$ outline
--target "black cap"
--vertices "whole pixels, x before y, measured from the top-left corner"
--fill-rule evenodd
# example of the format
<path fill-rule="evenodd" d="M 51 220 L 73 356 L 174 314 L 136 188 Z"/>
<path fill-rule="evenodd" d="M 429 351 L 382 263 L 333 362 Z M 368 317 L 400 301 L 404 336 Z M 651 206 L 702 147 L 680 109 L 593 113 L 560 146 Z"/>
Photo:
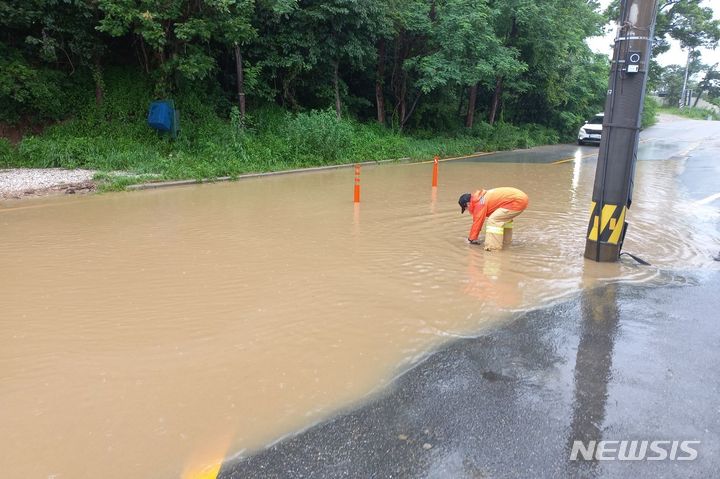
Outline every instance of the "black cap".
<path fill-rule="evenodd" d="M 460 196 L 458 203 L 460 205 L 461 209 L 461 215 L 466 210 L 467 206 L 471 199 L 471 194 L 469 193 L 465 193 Z"/>

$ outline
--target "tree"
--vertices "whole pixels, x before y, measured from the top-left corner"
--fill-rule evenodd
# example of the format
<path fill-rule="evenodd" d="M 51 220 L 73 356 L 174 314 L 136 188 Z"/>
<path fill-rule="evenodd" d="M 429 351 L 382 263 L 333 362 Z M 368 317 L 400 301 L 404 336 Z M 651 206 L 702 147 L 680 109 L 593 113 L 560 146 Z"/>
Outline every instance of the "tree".
<path fill-rule="evenodd" d="M 717 93 L 718 86 L 720 88 L 720 73 L 718 70 L 718 64 L 709 65 L 703 65 L 702 69 L 705 73 L 703 79 L 697 83 L 697 92 L 693 106 L 694 108 L 697 107 L 699 101 L 704 92 L 708 92 L 710 96 L 715 96 L 712 94 Z"/>
<path fill-rule="evenodd" d="M 417 73 L 414 68 L 416 64 L 415 59 L 426 54 L 428 49 L 427 39 L 432 29 L 433 1 L 421 0 L 388 0 L 387 9 L 393 35 L 391 44 L 392 52 L 390 58 L 389 84 L 394 102 L 392 113 L 393 122 L 399 129 L 403 129 L 413 113 L 420 99 L 421 91 L 415 86 L 414 79 Z"/>
<path fill-rule="evenodd" d="M 663 68 L 661 71 L 658 90 L 663 93 L 668 104 L 673 105 L 677 105 L 681 97 L 684 77 L 684 67 L 679 65 L 670 65 Z"/>
<path fill-rule="evenodd" d="M 507 92 L 508 102 L 513 105 L 514 120 L 547 123 L 553 123 L 561 129 L 570 127 L 565 123 L 570 119 L 567 114 L 587 114 L 587 110 L 575 113 L 566 107 L 573 102 L 570 92 L 578 81 L 588 83 L 582 67 L 587 66 L 588 71 L 597 74 L 597 59 L 585 44 L 584 39 L 599 32 L 602 24 L 602 16 L 594 10 L 594 5 L 583 0 L 552 0 L 541 3 L 527 0 L 499 0 L 493 4 L 498 8 L 496 34 L 502 38 L 505 45 L 515 48 L 520 52 L 519 59 L 528 67 L 516 77 L 497 75 L 487 120 L 493 124 L 502 108 L 503 96 Z M 594 92 L 591 97 L 594 104 L 598 97 Z M 597 85 L 597 76 L 589 82 Z M 604 75 L 603 82 L 607 82 L 607 74 Z"/>
<path fill-rule="evenodd" d="M 312 27 L 317 36 L 317 45 L 322 63 L 329 62 L 332 70 L 333 86 L 336 114 L 339 119 L 342 114 L 342 104 L 340 92 L 341 77 L 340 72 L 341 66 L 351 69 L 360 69 L 372 64 L 376 54 L 375 45 L 379 37 L 378 32 L 384 30 L 385 11 L 383 2 L 368 0 L 316 0 L 305 11 Z"/>
<path fill-rule="evenodd" d="M 213 50 L 213 43 L 224 45 L 240 43 L 251 38 L 255 34 L 249 23 L 253 5 L 252 0 L 169 0 L 161 4 L 148 0 L 98 0 L 99 9 L 105 14 L 98 24 L 97 29 L 114 37 L 125 37 L 129 35 L 138 38 L 142 52 L 145 71 L 158 71 L 157 95 L 164 94 L 171 89 L 171 83 L 177 83 L 177 75 L 189 80 L 200 80 L 208 78 L 218 65 Z M 147 49 L 149 45 L 152 55 L 148 56 Z"/>
<path fill-rule="evenodd" d="M 670 10 L 672 20 L 668 31 L 669 35 L 679 41 L 683 49 L 687 49 L 688 53 L 680 105 L 685 107 L 685 95 L 690 69 L 691 58 L 698 47 L 714 48 L 717 44 L 720 37 L 720 22 L 712 19 L 712 9 L 700 6 L 700 0 L 688 0 L 674 5 Z"/>
<path fill-rule="evenodd" d="M 564 130 L 599 107 L 607 63 L 592 55 L 583 40 L 598 31 L 601 23 L 592 0 L 307 0 L 171 0 L 159 3 L 148 0 L 34 0 L 10 2 L 0 0 L 0 105 L 6 112 L 45 111 L 48 118 L 62 117 L 69 108 L 59 102 L 64 81 L 71 77 L 94 80 L 96 104 L 103 102 L 105 70 L 124 70 L 136 76 L 135 65 L 154 82 L 156 96 L 189 92 L 205 95 L 211 105 L 224 113 L 232 101 L 243 118 L 247 110 L 245 95 L 295 111 L 333 107 L 337 118 L 349 113 L 359 118 L 372 118 L 382 125 L 390 120 L 397 129 L 454 129 L 463 125 L 472 129 L 478 111 L 490 123 L 506 119 L 518 123 L 536 122 Z"/>
<path fill-rule="evenodd" d="M 338 119 L 342 114 L 343 71 L 363 70 L 376 61 L 376 44 L 382 31 L 386 16 L 383 12 L 384 2 L 376 0 L 303 0 L 293 4 L 281 14 L 266 8 L 260 12 L 260 20 L 264 27 L 258 31 L 262 42 L 257 53 L 262 59 L 262 66 L 268 70 L 271 80 L 280 81 L 282 102 L 297 108 L 295 86 L 305 73 L 315 72 L 308 88 L 318 87 L 317 74 L 327 78 Z"/>
<path fill-rule="evenodd" d="M 234 56 L 236 71 L 236 81 L 238 104 L 241 120 L 244 120 L 246 112 L 245 83 L 242 48 L 256 38 L 257 33 L 251 23 L 254 10 L 254 0 L 240 0 L 228 4 L 226 11 L 220 11 L 216 21 L 218 25 L 217 30 L 219 39 L 224 46 L 232 48 Z"/>
<path fill-rule="evenodd" d="M 95 98 L 98 106 L 102 103 L 103 95 L 102 59 L 106 50 L 106 38 L 94 28 L 100 13 L 95 3 L 76 0 L 58 2 L 47 0 L 31 0 L 24 2 L 0 2 L 0 49 L 3 53 L 0 83 L 4 85 L 0 92 L 0 102 L 6 111 L 2 117 L 12 117 L 16 119 L 23 115 L 17 110 L 25 109 L 35 112 L 41 117 L 56 117 L 69 107 L 62 100 L 63 83 L 74 76 L 78 70 L 90 70 L 95 81 Z"/>
<path fill-rule="evenodd" d="M 436 4 L 436 19 L 433 23 L 429 54 L 416 59 L 414 63 L 419 73 L 417 84 L 424 95 L 448 85 L 456 85 L 469 88 L 470 95 L 466 117 L 466 127 L 473 127 L 476 98 L 479 84 L 489 86 L 497 75 L 509 76 L 518 74 L 525 69 L 525 65 L 518 60 L 518 51 L 514 48 L 503 45 L 493 29 L 493 12 L 485 0 L 447 0 Z"/>
<path fill-rule="evenodd" d="M 100 15 L 96 3 L 77 0 L 58 2 L 46 0 L 34 0 L 27 2 L 0 3 L 0 26 L 7 31 L 10 43 L 14 43 L 13 33 L 23 31 L 19 38 L 24 38 L 24 46 L 17 45 L 20 50 L 48 64 L 56 65 L 66 70 L 71 77 L 79 67 L 86 67 L 92 70 L 96 88 L 96 101 L 99 106 L 103 99 L 102 58 L 105 52 L 105 39 L 94 27 Z"/>

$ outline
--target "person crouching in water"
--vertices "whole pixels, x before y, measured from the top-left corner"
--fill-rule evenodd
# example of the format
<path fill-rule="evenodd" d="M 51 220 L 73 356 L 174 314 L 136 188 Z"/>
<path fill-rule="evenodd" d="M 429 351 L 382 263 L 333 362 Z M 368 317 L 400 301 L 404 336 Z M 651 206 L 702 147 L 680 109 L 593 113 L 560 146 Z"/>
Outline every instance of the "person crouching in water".
<path fill-rule="evenodd" d="M 512 235 L 513 219 L 524 211 L 528 206 L 528 196 L 521 190 L 510 187 L 501 187 L 488 190 L 478 190 L 472 194 L 468 193 L 461 195 L 458 202 L 461 208 L 461 215 L 467 208 L 473 218 L 473 223 L 467 239 L 469 243 L 476 244 L 484 222 L 487 217 L 487 224 L 484 248 L 486 251 L 499 250 L 511 243 Z"/>

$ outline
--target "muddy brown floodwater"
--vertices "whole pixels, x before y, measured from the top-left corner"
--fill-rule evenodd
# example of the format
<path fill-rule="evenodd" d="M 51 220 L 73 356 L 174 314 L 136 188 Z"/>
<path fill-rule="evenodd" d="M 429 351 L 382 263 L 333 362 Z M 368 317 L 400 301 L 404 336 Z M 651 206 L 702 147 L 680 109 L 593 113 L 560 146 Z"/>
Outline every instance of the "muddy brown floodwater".
<path fill-rule="evenodd" d="M 578 152 L 576 160 L 557 165 L 442 162 L 437 192 L 430 190 L 431 164 L 370 166 L 362 170 L 362 205 L 352 205 L 353 170 L 348 169 L 166 190 L 101 195 L 87 198 L 58 198 L 7 204 L 0 209 L 0 294 L 2 334 L 0 338 L 0 407 L 2 476 L 8 478 L 177 478 L 211 471 L 219 459 L 255 449 L 316 422 L 376 391 L 439 344 L 455 337 L 477 335 L 515 312 L 550 302 L 604 279 L 647 280 L 658 277 L 658 267 L 699 266 L 708 255 L 701 230 L 694 230 L 692 218 L 659 214 L 673 203 L 686 201 L 673 185 L 683 160 L 639 162 L 627 249 L 654 264 L 652 268 L 586 263 L 582 257 L 595 162 Z M 504 185 L 518 186 L 530 195 L 530 209 L 516 220 L 515 242 L 510 251 L 489 254 L 465 242 L 471 218 L 460 215 L 456 197 L 467 190 Z"/>

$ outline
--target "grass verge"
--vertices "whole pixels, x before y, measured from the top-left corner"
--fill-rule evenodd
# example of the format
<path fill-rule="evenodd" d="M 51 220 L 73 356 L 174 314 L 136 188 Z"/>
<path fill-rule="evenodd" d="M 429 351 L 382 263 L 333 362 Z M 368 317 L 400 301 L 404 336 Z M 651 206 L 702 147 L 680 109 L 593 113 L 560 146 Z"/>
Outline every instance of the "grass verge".
<path fill-rule="evenodd" d="M 555 132 L 536 125 L 515 126 L 502 123 L 491 126 L 483 122 L 466 131 L 423 138 L 350 119 L 338 120 L 333 111 L 314 111 L 294 114 L 270 109 L 249 117 L 246 125 L 242 127 L 214 116 L 206 116 L 203 121 L 188 122 L 177 141 L 159 136 L 146 127 L 142 119 L 131 123 L 114 122 L 89 124 L 88 119 L 76 119 L 48 128 L 43 135 L 25 137 L 15 148 L 6 142 L 0 142 L 0 167 L 77 168 L 95 169 L 104 172 L 95 176 L 103 191 L 119 190 L 130 184 L 145 181 L 212 178 L 307 167 L 408 157 L 415 161 L 431 159 L 434 155 L 449 156 L 528 147 L 559 142 L 559 137 Z M 124 176 L 108 172 L 127 172 Z"/>
<path fill-rule="evenodd" d="M 109 77 L 103 104 L 98 107 L 92 97 L 69 118 L 45 129 L 42 134 L 25 136 L 16 146 L 0 138 L 0 167 L 83 168 L 98 170 L 96 178 L 101 191 L 120 191 L 130 184 L 148 181 L 213 178 L 317 166 L 343 164 L 405 157 L 415 161 L 431 159 L 434 155 L 457 156 L 483 151 L 497 151 L 557 143 L 562 138 L 558 132 L 537 124 L 513 125 L 501 122 L 491 125 L 480 121 L 469 129 L 458 124 L 446 125 L 439 131 L 404 132 L 372 123 L 364 123 L 351 118 L 338 119 L 333 110 L 290 112 L 274 106 L 256 107 L 242 120 L 236 108 L 223 103 L 212 103 L 207 95 L 191 91 L 175 99 L 180 112 L 181 132 L 176 141 L 159 135 L 147 126 L 145 116 L 151 89 L 135 76 L 119 74 Z"/>
<path fill-rule="evenodd" d="M 680 116 L 691 119 L 704 120 L 711 119 L 709 120 L 716 121 L 720 120 L 720 114 L 708 109 L 698 108 L 689 108 L 665 107 L 661 107 L 659 112 Z"/>

